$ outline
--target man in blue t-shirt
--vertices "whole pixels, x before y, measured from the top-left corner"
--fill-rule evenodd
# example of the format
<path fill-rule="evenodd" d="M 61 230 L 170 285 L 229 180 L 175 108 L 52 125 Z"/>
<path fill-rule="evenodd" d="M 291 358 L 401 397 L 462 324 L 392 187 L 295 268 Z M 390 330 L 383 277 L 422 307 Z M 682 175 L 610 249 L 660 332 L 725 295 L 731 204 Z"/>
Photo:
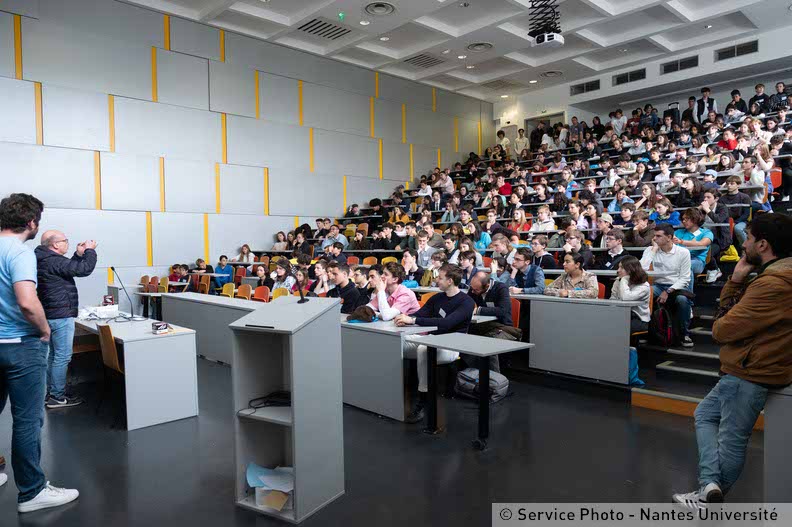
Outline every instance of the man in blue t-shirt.
<path fill-rule="evenodd" d="M 706 264 L 707 255 L 714 236 L 711 230 L 700 227 L 704 222 L 704 215 L 698 208 L 689 208 L 683 212 L 681 221 L 684 229 L 677 229 L 674 233 L 674 243 L 686 248 L 690 251 L 691 263 L 691 279 L 689 288 L 692 292 L 695 275 L 702 273 Z"/>
<path fill-rule="evenodd" d="M 37 263 L 33 249 L 23 243 L 37 236 L 44 203 L 29 194 L 11 194 L 0 202 L 0 414 L 5 407 L 6 399 L 10 397 L 13 422 L 12 443 L 12 465 L 18 494 L 18 512 L 23 513 L 62 505 L 75 500 L 79 494 L 77 490 L 51 487 L 40 466 L 43 416 L 47 366 L 47 354 L 51 332 L 42 306 L 37 295 Z M 6 482 L 7 475 L 0 473 L 0 486 Z"/>

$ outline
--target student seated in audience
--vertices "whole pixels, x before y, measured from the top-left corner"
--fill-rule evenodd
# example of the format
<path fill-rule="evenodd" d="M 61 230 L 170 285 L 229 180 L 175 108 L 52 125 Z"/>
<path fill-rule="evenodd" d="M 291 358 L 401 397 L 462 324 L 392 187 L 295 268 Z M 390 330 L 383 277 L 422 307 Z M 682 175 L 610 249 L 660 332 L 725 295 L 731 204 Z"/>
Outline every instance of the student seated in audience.
<path fill-rule="evenodd" d="M 515 212 L 523 209 L 523 204 L 520 197 L 519 193 L 514 193 L 509 196 L 509 202 L 506 208 L 505 215 L 507 217 L 513 217 Z"/>
<path fill-rule="evenodd" d="M 648 276 L 642 267 L 640 262 L 636 257 L 627 255 L 619 260 L 617 266 L 617 277 L 613 283 L 610 298 L 618 300 L 631 301 L 639 301 L 643 304 L 631 308 L 630 332 L 633 333 L 647 331 L 650 318 L 650 309 L 649 305 L 650 295 L 650 285 L 648 281 Z"/>
<path fill-rule="evenodd" d="M 710 246 L 714 239 L 714 234 L 708 229 L 702 227 L 705 215 L 697 208 L 691 208 L 684 211 L 682 215 L 682 229 L 677 229 L 674 234 L 674 243 L 686 248 L 690 251 L 691 261 L 691 269 L 692 273 L 690 285 L 691 291 L 695 275 L 702 273 L 705 266 Z"/>
<path fill-rule="evenodd" d="M 360 294 L 355 285 L 350 281 L 349 276 L 350 269 L 348 265 L 335 262 L 331 262 L 327 268 L 330 280 L 336 286 L 327 293 L 327 297 L 334 298 L 342 298 L 341 314 L 350 314 L 357 308 L 360 303 Z"/>
<path fill-rule="evenodd" d="M 634 228 L 633 217 L 636 211 L 635 203 L 624 203 L 621 207 L 620 213 L 613 217 L 614 221 L 614 227 L 625 229 L 630 229 Z"/>
<path fill-rule="evenodd" d="M 404 276 L 402 280 L 414 281 L 420 284 L 425 270 L 418 265 L 418 252 L 413 249 L 408 249 L 403 252 L 401 264 L 404 270 Z"/>
<path fill-rule="evenodd" d="M 400 243 L 400 239 L 393 234 L 393 224 L 389 223 L 384 223 L 382 226 L 382 230 L 378 239 L 374 241 L 373 249 L 380 250 L 395 250 Z"/>
<path fill-rule="evenodd" d="M 727 209 L 730 216 L 734 221 L 734 234 L 740 248 L 746 240 L 746 229 L 751 212 L 751 200 L 750 196 L 740 191 L 739 188 L 742 182 L 740 176 L 729 176 L 726 181 L 726 193 L 722 194 L 719 201 L 724 205 L 733 205 Z"/>
<path fill-rule="evenodd" d="M 436 251 L 431 258 L 431 264 L 429 268 L 425 269 L 420 285 L 423 287 L 434 287 L 436 284 L 437 278 L 439 274 L 439 270 L 443 265 L 447 263 L 447 257 L 444 251 Z"/>
<path fill-rule="evenodd" d="M 420 197 L 431 197 L 433 192 L 427 181 L 425 179 L 421 179 L 419 186 L 419 189 L 416 195 Z"/>
<path fill-rule="evenodd" d="M 328 256 L 330 257 L 330 261 L 338 262 L 340 264 L 347 264 L 347 256 L 343 253 L 344 245 L 340 242 L 336 242 L 328 247 L 329 251 Z"/>
<path fill-rule="evenodd" d="M 521 208 L 515 210 L 511 216 L 512 220 L 508 225 L 508 229 L 517 232 L 528 232 L 531 228 L 531 223 L 527 220 L 525 210 Z"/>
<path fill-rule="evenodd" d="M 551 216 L 550 209 L 548 206 L 544 205 L 537 208 L 537 217 L 530 227 L 529 232 L 538 233 L 556 230 L 556 225 L 554 220 Z"/>
<path fill-rule="evenodd" d="M 171 282 L 177 282 L 180 276 L 180 268 L 181 264 L 173 264 L 171 267 L 171 271 L 169 275 L 168 276 L 168 281 Z"/>
<path fill-rule="evenodd" d="M 256 266 L 255 276 L 259 279 L 258 280 L 256 287 L 267 286 L 271 292 L 274 288 L 274 281 L 269 275 L 267 267 L 263 265 Z"/>
<path fill-rule="evenodd" d="M 584 257 L 579 253 L 568 253 L 564 255 L 563 266 L 564 272 L 555 280 L 545 288 L 544 294 L 550 296 L 597 299 L 599 292 L 599 288 L 596 276 L 584 270 Z"/>
<path fill-rule="evenodd" d="M 296 279 L 291 291 L 293 293 L 298 293 L 301 289 L 304 293 L 309 291 L 310 287 L 313 283 L 313 280 L 310 279 L 307 271 L 301 269 L 297 269 L 294 273 Z"/>
<path fill-rule="evenodd" d="M 403 282 L 408 279 L 405 274 L 404 268 L 395 262 L 389 262 L 381 268 L 381 276 L 373 280 L 374 288 L 368 306 L 378 313 L 379 318 L 384 321 L 392 320 L 401 314 L 410 315 L 416 312 L 421 308 L 413 291 L 404 286 Z"/>
<path fill-rule="evenodd" d="M 697 177 L 689 176 L 684 178 L 680 189 L 675 201 L 675 206 L 679 208 L 694 207 L 698 206 L 701 203 L 703 186 L 700 180 Z"/>
<path fill-rule="evenodd" d="M 626 245 L 634 247 L 646 247 L 652 244 L 656 223 L 649 219 L 649 214 L 643 210 L 637 210 L 633 216 L 633 221 L 634 225 L 632 229 L 627 231 Z"/>
<path fill-rule="evenodd" d="M 545 287 L 545 276 L 542 268 L 532 263 L 533 254 L 529 248 L 519 248 L 516 253 L 513 260 L 510 279 L 508 283 L 509 287 L 509 291 L 513 294 L 543 294 Z"/>
<path fill-rule="evenodd" d="M 370 282 L 367 268 L 362 266 L 354 265 L 350 267 L 351 279 L 357 289 L 360 296 L 360 303 L 362 306 L 364 301 L 367 303 L 370 299 L 373 286 Z"/>
<path fill-rule="evenodd" d="M 228 257 L 225 255 L 221 255 L 219 259 L 219 263 L 215 268 L 215 273 L 222 275 L 214 277 L 215 282 L 219 288 L 225 284 L 233 281 L 234 269 L 231 265 L 228 265 Z"/>
<path fill-rule="evenodd" d="M 435 231 L 433 223 L 429 220 L 424 222 L 423 226 L 423 230 L 427 231 L 428 237 L 428 245 L 436 249 L 444 249 L 445 243 L 443 236 L 439 233 Z"/>
<path fill-rule="evenodd" d="M 618 268 L 618 262 L 628 255 L 624 250 L 623 245 L 625 237 L 623 231 L 619 229 L 611 229 L 604 237 L 605 248 L 607 248 L 606 252 L 598 253 L 596 259 L 596 268 L 606 270 L 614 270 Z"/>
<path fill-rule="evenodd" d="M 391 211 L 388 217 L 388 222 L 395 224 L 395 223 L 400 222 L 404 224 L 410 221 L 410 215 L 403 211 L 401 207 L 395 206 Z"/>
<path fill-rule="evenodd" d="M 441 192 L 438 190 L 434 190 L 432 194 L 432 198 L 428 205 L 431 211 L 439 213 L 444 212 L 446 206 L 445 202 L 441 198 Z"/>
<path fill-rule="evenodd" d="M 324 223 L 324 218 L 317 218 L 315 221 L 316 225 L 316 229 L 313 236 L 314 238 L 321 239 L 325 237 L 329 231 L 329 228 L 325 230 Z"/>
<path fill-rule="evenodd" d="M 327 271 L 328 266 L 328 262 L 324 260 L 318 260 L 314 266 L 315 281 L 308 290 L 317 295 L 325 294 L 335 287 L 335 285 L 330 278 Z"/>
<path fill-rule="evenodd" d="M 438 250 L 429 245 L 429 233 L 425 230 L 419 230 L 417 237 L 417 246 L 416 250 L 417 254 L 417 263 L 419 267 L 425 269 L 431 266 L 431 257 Z"/>
<path fill-rule="evenodd" d="M 610 214 L 605 213 L 596 219 L 596 237 L 592 242 L 592 246 L 602 248 L 606 248 L 605 237 L 606 235 L 614 230 L 614 220 Z"/>
<path fill-rule="evenodd" d="M 763 210 L 763 203 L 765 196 L 765 173 L 756 166 L 756 158 L 749 156 L 743 159 L 741 164 L 742 170 L 742 175 L 746 185 L 760 187 L 757 189 L 752 189 L 747 192 L 751 199 L 751 208 L 755 211 Z"/>
<path fill-rule="evenodd" d="M 656 225 L 664 224 L 668 224 L 675 227 L 681 224 L 679 212 L 672 210 L 672 205 L 667 198 L 664 197 L 659 199 L 655 205 L 655 212 L 651 213 L 649 217 L 650 220 L 655 222 Z"/>
<path fill-rule="evenodd" d="M 459 267 L 446 263 L 440 268 L 437 280 L 437 285 L 441 292 L 430 297 L 422 308 L 411 315 L 400 314 L 394 319 L 398 326 L 414 325 L 439 327 L 431 334 L 467 333 L 476 305 L 474 300 L 459 289 L 462 277 Z M 416 423 L 424 419 L 424 407 L 428 390 L 427 346 L 407 342 L 404 346 L 404 358 L 417 358 L 419 402 L 412 413 L 404 420 L 408 423 Z M 459 353 L 447 350 L 437 349 L 437 365 L 452 363 L 458 358 Z"/>
<path fill-rule="evenodd" d="M 488 336 L 496 331 L 513 327 L 512 304 L 508 286 L 500 281 L 492 280 L 486 272 L 478 271 L 471 279 L 468 294 L 474 301 L 476 305 L 473 315 L 488 316 L 495 316 L 496 320 L 470 325 L 469 334 Z M 499 361 L 497 355 L 489 358 L 489 369 L 496 372 L 500 372 Z M 478 367 L 464 356 L 470 367 Z"/>
<path fill-rule="evenodd" d="M 444 223 L 453 223 L 458 222 L 459 216 L 456 204 L 452 201 L 449 200 L 446 204 L 445 208 L 445 212 L 441 215 L 440 221 Z"/>
<path fill-rule="evenodd" d="M 732 236 L 728 225 L 729 215 L 729 209 L 719 201 L 721 195 L 718 189 L 708 189 L 703 192 L 703 199 L 698 208 L 704 216 L 704 222 L 703 226 L 712 231 L 714 238 L 710 246 L 710 260 L 705 266 L 705 270 L 707 271 L 706 282 L 711 284 L 723 275 L 718 266 L 718 262 L 720 255 L 732 244 Z M 713 224 L 721 224 L 726 226 L 713 226 Z"/>
<path fill-rule="evenodd" d="M 349 250 L 361 251 L 370 250 L 370 245 L 369 241 L 366 237 L 366 232 L 362 230 L 357 230 L 354 237 L 349 246 Z"/>
<path fill-rule="evenodd" d="M 305 235 L 303 231 L 298 231 L 295 236 L 294 251 L 295 253 L 300 254 L 300 253 L 310 255 L 312 254 L 311 245 L 305 238 Z"/>
<path fill-rule="evenodd" d="M 417 227 L 415 222 L 410 221 L 405 224 L 404 229 L 404 235 L 401 240 L 397 248 L 401 250 L 410 249 L 417 249 Z"/>
<path fill-rule="evenodd" d="M 556 269 L 556 263 L 553 255 L 546 251 L 549 243 L 548 236 L 541 234 L 533 237 L 530 244 L 533 255 L 531 263 L 538 266 L 543 269 Z"/>
<path fill-rule="evenodd" d="M 656 190 L 661 193 L 665 191 L 666 188 L 670 187 L 671 183 L 671 173 L 669 169 L 670 163 L 667 159 L 661 159 L 659 163 L 659 167 L 660 171 L 655 175 L 653 180 L 656 185 Z"/>
<path fill-rule="evenodd" d="M 214 273 L 214 268 L 210 265 L 206 264 L 205 260 L 200 258 L 196 260 L 196 266 L 193 270 L 193 272 L 198 273 Z"/>
<path fill-rule="evenodd" d="M 585 243 L 585 237 L 584 233 L 578 230 L 574 230 L 566 235 L 565 239 L 565 243 L 562 248 L 563 248 L 565 254 L 580 254 L 584 260 L 584 268 L 587 269 L 593 265 L 593 253 L 589 245 Z"/>
<path fill-rule="evenodd" d="M 276 265 L 275 269 L 271 275 L 274 282 L 272 286 L 271 291 L 276 289 L 283 288 L 290 292 L 291 292 L 296 282 L 294 277 L 291 272 L 291 266 L 287 260 L 279 260 Z"/>
<path fill-rule="evenodd" d="M 444 247 L 443 251 L 445 252 L 448 262 L 448 263 L 456 265 L 458 264 L 459 248 L 458 250 L 457 244 L 458 240 L 457 237 L 452 234 L 446 234 L 444 237 Z"/>
<path fill-rule="evenodd" d="M 286 235 L 283 231 L 279 231 L 276 235 L 276 240 L 272 247 L 272 251 L 287 251 L 287 239 Z"/>
<path fill-rule="evenodd" d="M 336 224 L 334 224 L 329 227 L 329 232 L 328 234 L 322 243 L 321 247 L 323 250 L 327 247 L 332 245 L 337 242 L 342 243 L 342 248 L 346 248 L 349 244 L 348 240 L 344 234 L 340 233 L 340 227 Z"/>
<path fill-rule="evenodd" d="M 493 256 L 504 256 L 509 264 L 511 265 L 517 251 L 516 248 L 512 247 L 510 242 L 504 234 L 499 233 L 493 236 L 491 246 L 493 250 Z"/>
<path fill-rule="evenodd" d="M 652 245 L 644 251 L 641 260 L 642 267 L 647 271 L 651 265 L 654 271 L 661 273 L 667 273 L 667 276 L 658 276 L 654 278 L 653 287 L 655 301 L 661 305 L 665 304 L 673 293 L 688 290 L 691 279 L 691 254 L 689 250 L 674 244 L 674 228 L 670 225 L 665 223 L 656 226 Z M 693 347 L 693 342 L 689 335 L 689 326 L 692 313 L 692 306 L 689 299 L 685 295 L 677 293 L 673 296 L 677 315 L 682 330 L 681 343 L 684 347 Z"/>
<path fill-rule="evenodd" d="M 475 263 L 477 253 L 468 249 L 467 251 L 460 251 L 458 258 L 459 264 L 462 274 L 460 287 L 466 291 L 469 287 L 470 280 L 477 270 Z"/>
<path fill-rule="evenodd" d="M 460 254 L 466 251 L 470 251 L 474 252 L 475 259 L 474 266 L 477 267 L 483 267 L 483 258 L 481 253 L 475 250 L 473 241 L 470 238 L 464 237 L 460 239 L 459 238 L 458 247 Z"/>
<path fill-rule="evenodd" d="M 511 272 L 512 270 L 511 266 L 507 263 L 505 258 L 501 256 L 493 257 L 490 266 L 490 275 L 491 279 L 502 283 L 508 286 L 511 282 Z"/>

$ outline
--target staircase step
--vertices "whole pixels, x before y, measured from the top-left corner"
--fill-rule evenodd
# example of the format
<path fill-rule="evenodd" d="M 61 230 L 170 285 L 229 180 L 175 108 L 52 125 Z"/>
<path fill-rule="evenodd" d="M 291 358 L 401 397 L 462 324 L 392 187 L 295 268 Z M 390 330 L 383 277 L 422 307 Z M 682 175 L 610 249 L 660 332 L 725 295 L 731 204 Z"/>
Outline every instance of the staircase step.
<path fill-rule="evenodd" d="M 695 375 L 704 377 L 719 378 L 719 373 L 717 369 L 711 370 L 680 365 L 674 361 L 667 361 L 655 366 L 659 370 L 678 373 Z"/>
<path fill-rule="evenodd" d="M 641 388 L 632 388 L 631 401 L 631 406 L 665 412 L 689 417 L 693 417 L 697 405 L 701 402 L 702 398 L 694 397 L 656 390 Z M 762 410 L 754 426 L 754 430 L 764 431 L 764 413 Z"/>
<path fill-rule="evenodd" d="M 719 353 L 712 353 L 697 351 L 693 351 L 685 349 L 680 349 L 670 348 L 666 350 L 667 354 L 683 357 L 689 357 L 702 359 L 719 360 Z"/>
<path fill-rule="evenodd" d="M 712 331 L 713 330 L 704 328 L 698 327 L 694 328 L 691 328 L 689 331 L 691 335 L 707 336 L 712 337 Z"/>

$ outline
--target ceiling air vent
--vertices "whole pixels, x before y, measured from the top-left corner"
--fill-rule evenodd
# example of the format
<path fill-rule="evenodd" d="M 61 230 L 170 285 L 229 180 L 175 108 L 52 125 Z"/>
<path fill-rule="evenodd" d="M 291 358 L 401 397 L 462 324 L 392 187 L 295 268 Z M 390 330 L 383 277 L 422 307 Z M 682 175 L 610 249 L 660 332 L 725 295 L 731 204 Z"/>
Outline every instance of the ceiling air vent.
<path fill-rule="evenodd" d="M 481 86 L 491 90 L 499 91 L 503 91 L 516 90 L 525 88 L 524 84 L 506 80 L 500 79 L 498 80 L 492 81 L 482 84 Z"/>
<path fill-rule="evenodd" d="M 428 69 L 434 67 L 445 62 L 444 60 L 438 58 L 431 55 L 425 54 L 422 54 L 406 59 L 402 62 L 421 68 Z"/>
<path fill-rule="evenodd" d="M 373 16 L 386 16 L 390 15 L 394 13 L 396 9 L 394 5 L 386 2 L 372 2 L 364 7 L 365 12 Z"/>
<path fill-rule="evenodd" d="M 562 76 L 564 74 L 560 71 L 554 70 L 544 72 L 540 73 L 540 76 L 546 78 L 554 78 Z"/>
<path fill-rule="evenodd" d="M 489 51 L 493 48 L 493 44 L 486 42 L 475 42 L 477 43 L 472 43 L 467 46 L 467 49 L 472 52 L 477 52 L 477 53 Z"/>
<path fill-rule="evenodd" d="M 327 21 L 317 18 L 315 18 L 305 23 L 298 28 L 298 30 L 316 37 L 329 40 L 335 40 L 345 36 L 351 32 L 351 29 L 331 23 Z"/>

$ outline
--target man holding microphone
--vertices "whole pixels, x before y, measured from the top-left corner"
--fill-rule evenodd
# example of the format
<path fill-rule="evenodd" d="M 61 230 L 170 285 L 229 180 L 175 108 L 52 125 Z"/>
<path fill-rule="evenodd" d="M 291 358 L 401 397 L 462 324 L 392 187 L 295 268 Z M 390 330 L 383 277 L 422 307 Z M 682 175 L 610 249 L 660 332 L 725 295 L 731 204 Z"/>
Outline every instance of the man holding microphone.
<path fill-rule="evenodd" d="M 38 296 L 44 309 L 51 332 L 47 371 L 48 395 L 46 402 L 47 409 L 64 408 L 78 405 L 83 402 L 79 397 L 67 397 L 65 390 L 68 366 L 71 360 L 75 326 L 74 319 L 78 313 L 79 302 L 77 289 L 74 278 L 90 276 L 96 266 L 97 256 L 95 250 L 97 243 L 91 240 L 77 244 L 76 250 L 71 259 L 65 256 L 69 249 L 69 241 L 61 231 L 49 230 L 41 235 L 41 244 L 35 250 L 38 267 Z"/>

